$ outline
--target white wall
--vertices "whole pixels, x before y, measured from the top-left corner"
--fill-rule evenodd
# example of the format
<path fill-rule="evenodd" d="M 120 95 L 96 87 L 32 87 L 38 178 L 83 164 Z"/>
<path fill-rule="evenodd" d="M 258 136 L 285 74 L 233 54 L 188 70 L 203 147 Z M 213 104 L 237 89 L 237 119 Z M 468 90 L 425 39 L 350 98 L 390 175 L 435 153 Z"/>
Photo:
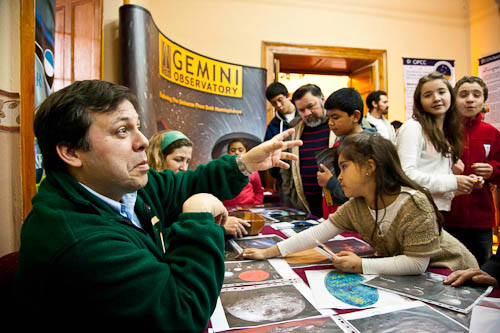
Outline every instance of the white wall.
<path fill-rule="evenodd" d="M 404 119 L 404 98 L 402 57 L 418 57 L 456 60 L 456 73 L 458 77 L 470 72 L 471 65 L 468 8 L 468 0 L 387 0 L 383 1 L 375 0 L 214 0 L 210 1 L 196 0 L 132 0 L 132 4 L 142 5 L 150 11 L 159 29 L 171 39 L 185 47 L 214 58 L 240 64 L 261 67 L 261 42 L 266 41 L 301 44 L 383 49 L 387 50 L 388 70 L 388 92 L 391 105 L 390 119 Z M 118 9 L 108 5 L 104 14 L 105 20 L 112 21 L 112 17 L 118 17 Z M 104 75 L 109 79 L 116 79 L 115 73 L 108 72 Z M 105 65 L 115 63 L 114 59 L 104 58 Z"/>
<path fill-rule="evenodd" d="M 471 37 L 470 42 L 472 69 L 471 74 L 477 75 L 478 71 L 478 59 L 492 54 L 500 52 L 500 14 L 499 5 L 493 0 L 469 0 L 470 4 L 470 30 Z"/>
<path fill-rule="evenodd" d="M 0 130 L 0 245 L 0 256 L 18 249 L 19 244 L 19 232 L 22 221 L 21 169 L 21 148 L 20 133 Z M 0 90 L 12 93 L 20 93 L 20 9 L 18 1 L 0 0 L 0 43 L 1 47 L 0 58 Z"/>

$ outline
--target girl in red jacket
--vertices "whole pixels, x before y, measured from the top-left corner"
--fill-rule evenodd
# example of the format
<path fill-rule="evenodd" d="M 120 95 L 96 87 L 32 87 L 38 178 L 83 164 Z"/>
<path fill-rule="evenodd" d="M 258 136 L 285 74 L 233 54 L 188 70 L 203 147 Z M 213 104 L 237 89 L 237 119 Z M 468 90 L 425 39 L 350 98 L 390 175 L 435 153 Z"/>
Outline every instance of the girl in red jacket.
<path fill-rule="evenodd" d="M 463 117 L 463 129 L 465 145 L 461 159 L 464 165 L 463 175 L 475 174 L 485 180 L 484 186 L 475 186 L 471 193 L 458 196 L 453 199 L 451 210 L 446 216 L 445 229 L 463 243 L 475 256 L 480 266 L 491 257 L 492 243 L 492 228 L 496 225 L 494 200 L 488 183 L 499 185 L 500 181 L 500 132 L 494 127 L 482 121 L 481 111 L 488 96 L 488 88 L 481 78 L 473 76 L 465 76 L 456 83 L 454 88 L 456 95 L 456 107 Z"/>
<path fill-rule="evenodd" d="M 263 188 L 261 182 L 260 177 L 258 172 L 253 172 L 249 177 L 249 182 L 247 185 L 240 193 L 237 197 L 231 200 L 223 202 L 225 206 L 248 204 L 263 204 Z M 233 139 L 228 145 L 228 154 L 233 155 L 241 155 L 246 153 L 247 149 L 246 144 L 243 140 L 239 139 Z"/>

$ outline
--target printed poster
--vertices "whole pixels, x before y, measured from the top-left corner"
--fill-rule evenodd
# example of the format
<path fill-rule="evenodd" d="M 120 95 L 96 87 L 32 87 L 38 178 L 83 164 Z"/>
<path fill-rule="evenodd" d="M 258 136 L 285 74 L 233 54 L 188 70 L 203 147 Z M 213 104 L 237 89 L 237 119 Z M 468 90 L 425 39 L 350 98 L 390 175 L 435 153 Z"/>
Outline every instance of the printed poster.
<path fill-rule="evenodd" d="M 365 333 L 394 332 L 423 332 L 446 333 L 453 333 L 468 332 L 469 330 L 459 323 L 419 301 L 415 301 L 402 304 L 388 306 L 388 307 L 368 309 L 364 311 L 359 311 L 332 317 L 335 321 L 345 332 L 354 333 L 360 332 Z"/>
<path fill-rule="evenodd" d="M 215 332 L 223 331 L 227 329 L 257 327 L 272 324 L 324 316 L 333 314 L 333 310 L 319 310 L 314 307 L 312 303 L 312 298 L 309 289 L 303 282 L 290 284 L 261 285 L 240 287 L 226 288 L 222 290 L 214 312 L 211 319 L 212 326 Z"/>
<path fill-rule="evenodd" d="M 407 302 L 404 298 L 398 295 L 360 284 L 368 277 L 360 274 L 346 273 L 336 270 L 327 269 L 329 270 L 307 270 L 306 274 L 309 285 L 313 294 L 315 306 L 320 309 L 328 308 L 341 309 L 362 309 L 374 307 L 380 307 Z"/>
<path fill-rule="evenodd" d="M 374 287 L 433 304 L 459 312 L 464 313 L 469 313 L 474 305 L 483 297 L 491 292 L 492 287 L 480 286 L 467 286 L 453 287 L 449 285 L 444 285 L 442 281 L 444 280 L 445 276 L 429 272 L 419 275 L 404 276 L 388 275 L 380 275 L 368 281 L 363 281 L 363 285 Z"/>
<path fill-rule="evenodd" d="M 488 122 L 493 126 L 500 130 L 500 52 L 495 54 L 485 57 L 479 59 L 478 75 L 486 84 L 488 88 L 488 98 L 485 103 L 487 111 L 484 121 Z"/>
<path fill-rule="evenodd" d="M 36 0 L 35 22 L 35 89 L 34 94 L 35 106 L 35 112 L 43 101 L 53 92 L 54 72 L 54 46 L 55 24 L 55 0 Z M 42 157 L 35 137 L 35 158 L 36 184 L 39 184 L 43 176 Z"/>
<path fill-rule="evenodd" d="M 320 333 L 343 333 L 343 330 L 333 321 L 331 317 L 323 317 L 321 318 L 314 318 L 296 321 L 264 326 L 238 330 L 237 333 L 297 333 L 301 332 Z"/>
<path fill-rule="evenodd" d="M 434 71 L 442 73 L 450 82 L 453 87 L 455 83 L 455 75 L 454 60 L 423 59 L 411 58 L 403 58 L 405 94 L 405 109 L 406 119 L 411 119 L 413 112 L 413 95 L 419 80 L 421 77 Z"/>
<path fill-rule="evenodd" d="M 299 277 L 283 259 L 270 259 L 266 260 L 225 261 L 225 275 L 223 284 L 223 288 L 244 285 L 249 285 L 264 284 L 272 282 L 281 282 L 295 280 L 299 281 Z"/>

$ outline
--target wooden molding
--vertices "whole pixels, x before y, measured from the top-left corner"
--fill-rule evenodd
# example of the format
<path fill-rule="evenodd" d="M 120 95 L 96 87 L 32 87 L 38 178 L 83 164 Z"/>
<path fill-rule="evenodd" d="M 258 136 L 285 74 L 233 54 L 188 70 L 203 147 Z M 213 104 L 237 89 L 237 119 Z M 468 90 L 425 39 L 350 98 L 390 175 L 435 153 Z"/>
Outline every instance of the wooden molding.
<path fill-rule="evenodd" d="M 20 9 L 21 63 L 21 92 L 20 96 L 21 104 L 21 124 L 20 128 L 21 134 L 22 185 L 23 213 L 23 220 L 31 210 L 31 199 L 36 193 L 35 155 L 33 125 L 34 112 L 35 76 L 35 0 L 21 0 Z"/>
<path fill-rule="evenodd" d="M 262 41 L 261 65 L 267 69 L 267 85 L 275 81 L 274 74 L 274 59 L 277 54 L 300 55 L 304 55 L 320 57 L 341 58 L 364 59 L 378 62 L 378 89 L 388 91 L 387 82 L 387 50 L 354 48 L 330 46 L 308 45 L 289 44 L 283 43 Z M 271 104 L 267 102 L 267 117 L 268 122 L 272 119 L 273 111 Z"/>
<path fill-rule="evenodd" d="M 274 78 L 273 61 L 276 54 L 305 55 L 320 57 L 341 58 L 364 59 L 378 62 L 379 74 L 378 72 L 380 89 L 387 91 L 387 84 L 386 79 L 387 71 L 386 50 L 370 49 L 355 48 L 328 46 L 308 45 L 300 45 L 270 42 L 262 41 L 262 55 L 261 59 L 262 67 L 267 68 L 267 83 L 270 84 Z"/>

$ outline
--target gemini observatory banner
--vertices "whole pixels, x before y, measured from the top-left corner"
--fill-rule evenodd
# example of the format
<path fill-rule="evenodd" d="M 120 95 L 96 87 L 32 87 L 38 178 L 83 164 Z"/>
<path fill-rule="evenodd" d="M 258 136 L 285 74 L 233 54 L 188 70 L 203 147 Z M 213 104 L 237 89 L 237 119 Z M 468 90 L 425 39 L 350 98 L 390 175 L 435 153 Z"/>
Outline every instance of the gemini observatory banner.
<path fill-rule="evenodd" d="M 266 104 L 265 95 L 266 69 L 238 65 L 213 59 L 185 48 L 169 39 L 156 26 L 149 11 L 137 5 L 125 5 L 120 8 L 120 61 L 121 82 L 137 93 L 143 133 L 149 138 L 158 131 L 165 129 L 180 130 L 193 141 L 193 157 L 190 168 L 194 168 L 201 163 L 206 163 L 226 152 L 227 144 L 232 138 L 243 138 L 252 146 L 262 141 L 266 127 Z"/>

